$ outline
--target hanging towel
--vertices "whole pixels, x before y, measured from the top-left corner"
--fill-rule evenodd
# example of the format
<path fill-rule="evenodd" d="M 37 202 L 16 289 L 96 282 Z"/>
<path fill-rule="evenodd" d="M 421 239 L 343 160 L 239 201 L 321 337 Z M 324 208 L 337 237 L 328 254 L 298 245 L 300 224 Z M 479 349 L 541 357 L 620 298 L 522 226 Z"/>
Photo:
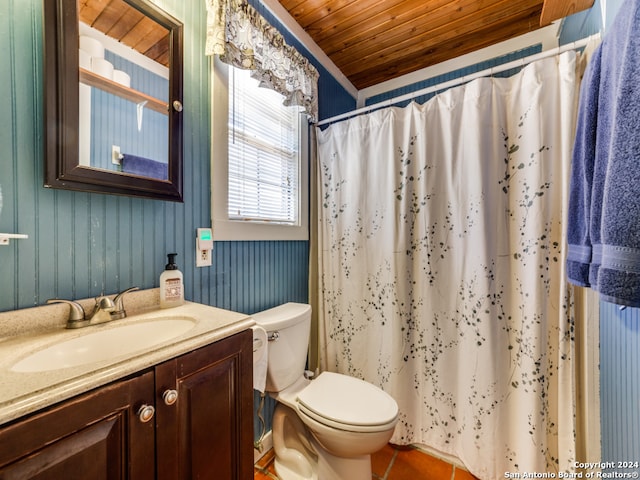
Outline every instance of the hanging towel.
<path fill-rule="evenodd" d="M 128 154 L 124 154 L 123 158 L 121 162 L 123 172 L 162 180 L 168 180 L 168 164 L 160 162 L 143 157 Z"/>
<path fill-rule="evenodd" d="M 599 85 L 600 79 L 601 43 L 594 53 L 582 80 L 572 165 L 567 232 L 568 247 L 567 260 L 567 274 L 570 281 L 575 284 L 586 287 L 590 286 L 589 275 L 592 257 L 592 240 L 590 234 L 591 228 L 596 216 L 592 212 L 592 187 L 596 152 L 596 141 Z"/>
<path fill-rule="evenodd" d="M 266 385 L 268 357 L 268 342 L 267 333 L 265 329 L 257 325 L 252 327 L 253 335 L 253 388 L 263 393 L 264 393 Z"/>
<path fill-rule="evenodd" d="M 624 305 L 640 307 L 640 85 L 640 0 L 626 0 L 600 47 L 599 62 L 589 64 L 589 82 L 583 86 L 590 90 L 581 96 L 576 143 L 572 168 L 572 192 L 570 202 L 568 233 L 569 246 L 567 266 L 570 281 L 597 289 L 603 300 Z M 583 262 L 589 265 L 589 276 L 585 283 Z M 597 108 L 594 108 L 593 95 L 597 96 Z M 596 133 L 594 143 L 592 132 L 595 127 Z M 584 231 L 587 222 L 588 232 Z"/>

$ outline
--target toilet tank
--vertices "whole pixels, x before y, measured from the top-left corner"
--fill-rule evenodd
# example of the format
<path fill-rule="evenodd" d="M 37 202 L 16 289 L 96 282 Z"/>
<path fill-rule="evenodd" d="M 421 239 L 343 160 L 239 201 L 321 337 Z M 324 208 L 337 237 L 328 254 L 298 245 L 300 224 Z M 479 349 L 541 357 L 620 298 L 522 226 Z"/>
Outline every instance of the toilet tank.
<path fill-rule="evenodd" d="M 303 375 L 305 370 L 310 333 L 311 315 L 311 305 L 296 303 L 287 303 L 276 307 L 251 315 L 257 324 L 266 330 L 269 339 L 268 346 L 268 354 L 266 392 L 279 392 L 291 385 Z"/>

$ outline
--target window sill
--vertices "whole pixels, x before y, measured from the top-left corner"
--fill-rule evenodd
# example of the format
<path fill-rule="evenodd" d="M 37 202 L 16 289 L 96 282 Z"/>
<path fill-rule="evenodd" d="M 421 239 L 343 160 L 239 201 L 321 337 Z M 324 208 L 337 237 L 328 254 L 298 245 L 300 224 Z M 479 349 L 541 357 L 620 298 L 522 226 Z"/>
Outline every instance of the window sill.
<path fill-rule="evenodd" d="M 213 220 L 213 236 L 216 241 L 303 241 L 309 240 L 309 233 L 307 225 L 293 226 L 278 224 L 271 224 L 263 222 L 255 222 L 224 220 Z"/>

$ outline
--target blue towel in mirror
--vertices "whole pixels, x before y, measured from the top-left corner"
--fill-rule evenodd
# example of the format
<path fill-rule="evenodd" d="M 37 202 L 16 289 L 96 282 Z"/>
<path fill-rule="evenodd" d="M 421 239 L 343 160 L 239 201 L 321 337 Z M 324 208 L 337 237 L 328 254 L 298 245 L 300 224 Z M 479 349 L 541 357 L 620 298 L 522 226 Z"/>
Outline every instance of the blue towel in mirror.
<path fill-rule="evenodd" d="M 168 164 L 143 157 L 128 154 L 124 154 L 122 161 L 121 159 L 122 171 L 125 173 L 133 174 L 145 177 L 148 177 L 161 180 L 168 180 Z"/>

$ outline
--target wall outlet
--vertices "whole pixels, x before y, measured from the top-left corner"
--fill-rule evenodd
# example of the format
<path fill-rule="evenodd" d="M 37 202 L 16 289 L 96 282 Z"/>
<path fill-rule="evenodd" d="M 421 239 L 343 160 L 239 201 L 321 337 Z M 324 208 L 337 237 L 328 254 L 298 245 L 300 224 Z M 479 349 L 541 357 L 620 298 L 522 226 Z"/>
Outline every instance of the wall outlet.
<path fill-rule="evenodd" d="M 196 267 L 212 266 L 213 235 L 212 228 L 196 228 Z"/>
<path fill-rule="evenodd" d="M 121 161 L 123 157 L 121 153 L 120 147 L 115 145 L 112 145 L 112 164 L 119 165 L 121 165 Z"/>
<path fill-rule="evenodd" d="M 212 265 L 212 250 L 200 250 L 197 239 L 196 241 L 196 267 L 203 267 Z"/>

